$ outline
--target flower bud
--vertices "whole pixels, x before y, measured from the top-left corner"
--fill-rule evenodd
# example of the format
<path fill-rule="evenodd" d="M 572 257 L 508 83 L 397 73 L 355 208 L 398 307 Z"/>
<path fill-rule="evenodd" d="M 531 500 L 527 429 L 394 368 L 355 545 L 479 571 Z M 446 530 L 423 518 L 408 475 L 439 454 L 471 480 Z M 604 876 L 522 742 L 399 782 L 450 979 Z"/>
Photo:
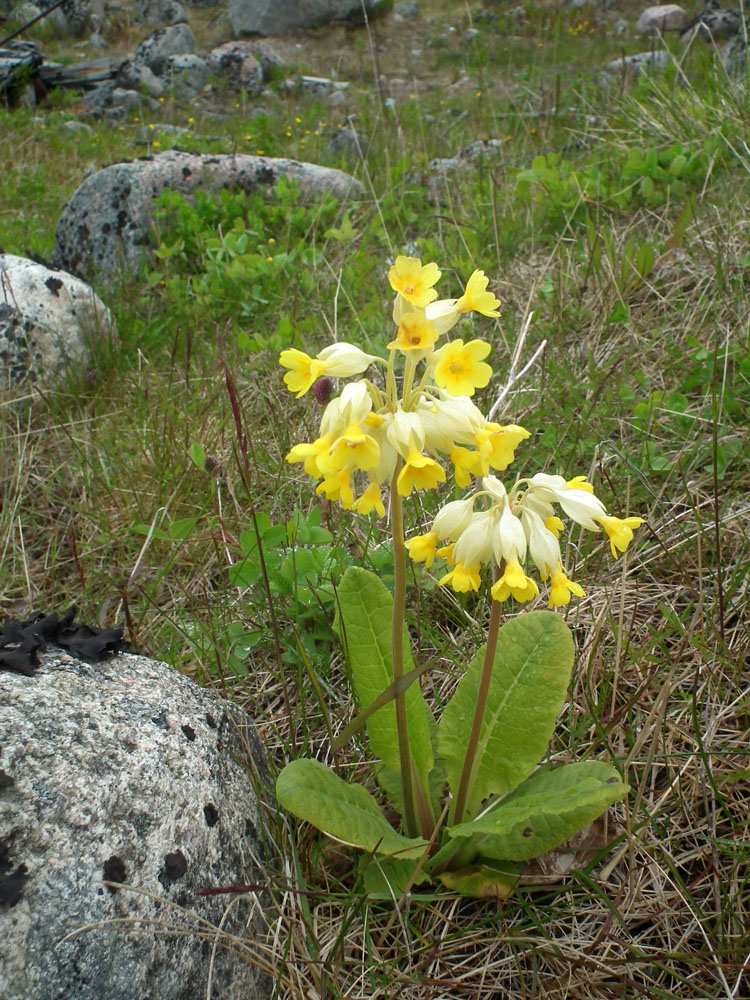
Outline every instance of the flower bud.
<path fill-rule="evenodd" d="M 316 381 L 311 388 L 317 402 L 322 406 L 326 406 L 334 394 L 334 384 L 332 379 L 327 376 L 323 376 Z"/>

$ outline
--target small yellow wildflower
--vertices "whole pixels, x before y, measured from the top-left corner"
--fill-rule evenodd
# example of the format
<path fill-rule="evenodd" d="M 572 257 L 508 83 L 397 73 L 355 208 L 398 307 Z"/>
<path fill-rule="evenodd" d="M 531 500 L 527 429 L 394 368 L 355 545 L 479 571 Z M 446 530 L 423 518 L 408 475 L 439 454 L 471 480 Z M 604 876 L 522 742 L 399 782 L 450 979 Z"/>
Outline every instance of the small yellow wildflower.
<path fill-rule="evenodd" d="M 557 538 L 564 527 L 564 522 L 558 517 L 554 515 L 551 515 L 546 518 L 544 524 L 548 531 L 552 532 Z"/>
<path fill-rule="evenodd" d="M 434 460 L 416 450 L 412 450 L 409 454 L 405 464 L 398 477 L 397 488 L 399 495 L 404 497 L 410 495 L 413 489 L 432 489 L 437 487 L 438 483 L 445 481 L 445 473 L 442 467 Z"/>
<path fill-rule="evenodd" d="M 472 475 L 478 476 L 482 474 L 481 457 L 479 453 L 468 449 L 462 446 L 457 446 L 450 451 L 450 459 L 454 467 L 454 477 L 457 484 L 460 488 L 465 488 L 470 484 Z"/>
<path fill-rule="evenodd" d="M 438 531 L 431 531 L 426 534 L 409 539 L 405 544 L 411 559 L 416 562 L 424 562 L 427 569 L 431 567 L 436 554 L 436 546 L 439 539 Z"/>
<path fill-rule="evenodd" d="M 415 311 L 403 315 L 400 321 L 396 338 L 387 345 L 388 349 L 399 349 L 404 352 L 421 351 L 426 351 L 436 342 L 438 335 L 435 325 L 427 319 L 422 311 Z"/>
<path fill-rule="evenodd" d="M 613 516 L 601 515 L 595 518 L 601 524 L 608 536 L 613 557 L 617 558 L 618 552 L 625 552 L 633 537 L 633 529 L 644 523 L 644 519 L 637 517 L 629 517 L 622 519 Z"/>
<path fill-rule="evenodd" d="M 577 583 L 568 579 L 560 567 L 558 570 L 551 573 L 550 580 L 549 607 L 557 607 L 569 604 L 571 593 L 579 597 L 584 595 L 583 588 Z"/>
<path fill-rule="evenodd" d="M 589 493 L 594 493 L 594 486 L 588 481 L 586 476 L 578 476 L 566 482 L 569 489 L 574 489 L 583 490 Z"/>
<path fill-rule="evenodd" d="M 434 374 L 436 384 L 453 396 L 472 396 L 477 388 L 482 388 L 487 385 L 492 374 L 492 368 L 482 360 L 490 353 L 491 348 L 489 344 L 480 340 L 469 341 L 465 346 L 463 340 L 457 340 L 444 345 L 437 353 L 438 359 Z"/>
<path fill-rule="evenodd" d="M 437 298 L 437 291 L 432 287 L 440 278 L 442 274 L 435 263 L 430 263 L 423 266 L 418 258 L 407 257 L 402 255 L 397 257 L 395 263 L 390 269 L 388 275 L 389 282 L 394 290 L 401 294 L 406 301 L 418 308 L 424 308 Z"/>
<path fill-rule="evenodd" d="M 290 348 L 281 352 L 279 360 L 282 367 L 290 369 L 284 376 L 284 381 L 290 391 L 296 393 L 297 399 L 305 394 L 325 371 L 325 364 L 294 348 Z"/>
<path fill-rule="evenodd" d="M 475 270 L 470 277 L 463 296 L 456 301 L 456 308 L 460 314 L 472 311 L 476 311 L 488 317 L 500 317 L 498 309 L 500 302 L 493 293 L 487 291 L 488 279 L 484 271 L 480 270 Z"/>
<path fill-rule="evenodd" d="M 334 475 L 326 476 L 316 489 L 316 494 L 324 493 L 329 500 L 338 501 L 344 510 L 351 510 L 354 502 L 353 492 L 351 486 L 351 471 L 347 468 L 338 470 Z"/>
<path fill-rule="evenodd" d="M 385 516 L 385 509 L 381 497 L 380 488 L 377 482 L 372 482 L 367 488 L 360 498 L 354 504 L 354 508 L 356 512 L 362 515 L 368 515 L 374 508 L 380 517 Z"/>
<path fill-rule="evenodd" d="M 329 454 L 331 467 L 335 469 L 355 467 L 362 470 L 373 469 L 379 462 L 379 446 L 372 436 L 365 433 L 357 423 L 351 423 L 337 440 L 330 450 Z"/>
<path fill-rule="evenodd" d="M 502 576 L 495 583 L 491 589 L 493 599 L 499 602 L 504 601 L 510 596 L 521 603 L 528 601 L 539 593 L 538 587 L 534 580 L 526 576 L 518 560 L 509 560 Z"/>
<path fill-rule="evenodd" d="M 464 593 L 471 591 L 478 591 L 481 581 L 479 564 L 475 564 L 467 567 L 463 562 L 459 562 L 451 571 L 443 576 L 439 581 L 439 585 L 445 585 L 449 584 L 455 592 Z"/>

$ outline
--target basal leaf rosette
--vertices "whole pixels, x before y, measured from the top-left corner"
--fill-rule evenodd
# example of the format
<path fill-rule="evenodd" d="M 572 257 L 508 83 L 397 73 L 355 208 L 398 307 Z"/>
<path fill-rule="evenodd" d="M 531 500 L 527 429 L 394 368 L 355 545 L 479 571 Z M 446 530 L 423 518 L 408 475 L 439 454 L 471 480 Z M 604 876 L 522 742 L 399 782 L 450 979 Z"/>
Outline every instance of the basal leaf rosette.
<path fill-rule="evenodd" d="M 596 533 L 603 529 L 609 539 L 613 557 L 625 551 L 633 537 L 633 530 L 644 521 L 638 517 L 620 518 L 608 515 L 604 504 L 595 496 L 592 485 L 582 476 L 567 481 L 561 476 L 538 473 L 529 478 L 518 479 L 509 491 L 495 475 L 482 475 L 481 488 L 466 498 L 448 503 L 437 514 L 428 533 L 411 539 L 406 543 L 412 559 L 430 567 L 436 555 L 445 558 L 451 568 L 438 582 L 450 586 L 457 592 L 479 590 L 482 566 L 496 567 L 491 597 L 500 602 L 510 597 L 524 603 L 539 594 L 538 583 L 525 571 L 524 564 L 530 558 L 543 582 L 549 580 L 549 607 L 568 605 L 572 595 L 583 596 L 583 587 L 566 576 L 558 537 L 566 525 L 559 514 L 563 514 L 585 529 Z"/>
<path fill-rule="evenodd" d="M 372 367 L 381 367 L 382 379 L 364 377 L 346 384 L 339 395 L 327 402 L 316 440 L 295 445 L 286 457 L 290 463 L 302 463 L 306 473 L 319 482 L 315 491 L 361 514 L 385 513 L 381 488 L 394 480 L 398 494 L 404 498 L 416 490 L 433 490 L 447 480 L 442 461 L 449 460 L 457 485 L 465 488 L 473 477 L 504 470 L 513 459 L 516 446 L 530 434 L 516 425 L 504 426 L 487 420 L 471 399 L 477 389 L 487 386 L 493 370 L 485 360 L 492 348 L 482 340 L 437 342 L 468 312 L 478 312 L 489 317 L 498 317 L 499 300 L 487 289 L 488 280 L 483 271 L 474 271 L 461 298 L 438 300 L 434 286 L 442 275 L 435 263 L 423 265 L 417 258 L 399 256 L 387 276 L 396 294 L 392 313 L 397 332 L 387 346 L 388 358 L 367 353 L 351 343 L 334 343 L 312 358 L 294 347 L 281 352 L 280 363 L 288 371 L 283 378 L 288 388 L 300 398 L 323 378 L 349 378 L 363 375 Z"/>

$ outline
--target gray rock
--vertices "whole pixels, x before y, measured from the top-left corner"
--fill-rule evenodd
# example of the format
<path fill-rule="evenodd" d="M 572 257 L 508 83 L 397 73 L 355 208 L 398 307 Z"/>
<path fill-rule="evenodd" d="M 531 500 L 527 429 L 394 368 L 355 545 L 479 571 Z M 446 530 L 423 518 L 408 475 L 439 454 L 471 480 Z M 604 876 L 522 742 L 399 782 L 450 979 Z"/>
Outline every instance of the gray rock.
<path fill-rule="evenodd" d="M 195 38 L 191 29 L 187 24 L 183 23 L 156 30 L 141 42 L 136 49 L 132 61 L 135 66 L 146 65 L 158 76 L 162 76 L 166 70 L 168 58 L 175 55 L 191 54 L 195 52 Z"/>
<path fill-rule="evenodd" d="M 164 94 L 165 86 L 161 79 L 145 64 L 137 64 L 131 60 L 127 60 L 120 66 L 117 76 L 117 82 L 123 88 L 140 92 L 157 99 Z"/>
<path fill-rule="evenodd" d="M 88 113 L 95 117 L 107 116 L 116 119 L 126 115 L 128 111 L 140 109 L 144 100 L 142 94 L 138 91 L 118 86 L 116 80 L 102 85 L 85 94 L 83 98 L 83 103 Z"/>
<path fill-rule="evenodd" d="M 742 31 L 743 21 L 740 11 L 722 8 L 718 0 L 706 0 L 704 7 L 694 19 L 690 21 L 681 33 L 680 38 L 683 44 L 688 44 L 697 38 L 708 44 L 713 44 L 718 41 L 732 38 Z"/>
<path fill-rule="evenodd" d="M 167 61 L 167 67 L 165 73 L 166 78 L 179 96 L 188 97 L 195 96 L 203 90 L 209 79 L 211 71 L 207 62 L 197 55 L 186 54 L 184 55 L 170 56 Z"/>
<path fill-rule="evenodd" d="M 685 12 L 680 6 L 673 4 L 668 4 L 650 7 L 643 11 L 639 17 L 635 27 L 636 34 L 662 34 L 668 31 L 682 31 L 688 23 L 688 18 Z"/>
<path fill-rule="evenodd" d="M 61 126 L 63 130 L 71 133 L 86 134 L 93 134 L 94 130 L 90 125 L 77 119 L 71 119 L 63 122 Z"/>
<path fill-rule="evenodd" d="M 142 20 L 148 25 L 169 26 L 185 22 L 187 18 L 185 9 L 179 0 L 142 0 L 139 7 L 139 13 Z"/>
<path fill-rule="evenodd" d="M 168 150 L 155 156 L 110 166 L 85 179 L 65 207 L 57 226 L 53 263 L 83 277 L 94 270 L 99 277 L 115 275 L 123 270 L 137 270 L 150 243 L 153 214 L 153 200 L 165 188 L 174 189 L 189 197 L 197 187 L 215 191 L 225 188 L 253 190 L 271 187 L 282 177 L 297 181 L 304 198 L 316 198 L 328 190 L 341 199 L 362 197 L 364 189 L 360 183 L 342 171 L 297 161 L 246 155 L 203 155 Z"/>
<path fill-rule="evenodd" d="M 247 35 L 280 35 L 295 29 L 315 27 L 343 21 L 362 22 L 362 0 L 274 0 L 229 0 L 229 18 L 235 37 Z M 385 11 L 388 6 L 388 0 L 366 0 L 366 8 L 369 18 Z"/>
<path fill-rule="evenodd" d="M 414 0 L 403 0 L 394 4 L 393 9 L 394 18 L 399 21 L 412 22 L 417 18 L 419 10 L 419 4 Z"/>
<path fill-rule="evenodd" d="M 27 0 L 13 9 L 12 14 L 13 21 L 19 24 L 24 24 L 41 15 L 43 8 Z"/>
<path fill-rule="evenodd" d="M 114 331 L 113 321 L 106 306 L 87 284 L 72 275 L 14 255 L 0 255 L 0 386 L 5 387 L 32 378 L 55 379 L 69 364 L 82 361 L 86 355 L 86 337 L 111 336 Z"/>
<path fill-rule="evenodd" d="M 252 42 L 240 41 L 226 43 L 213 49 L 208 55 L 208 64 L 212 72 L 221 77 L 229 84 L 234 87 L 243 89 L 250 93 L 258 93 L 263 89 L 264 73 L 262 62 L 256 57 L 255 50 L 256 46 Z"/>
<path fill-rule="evenodd" d="M 341 87 L 336 88 L 336 83 L 331 79 L 322 77 L 302 76 L 300 79 L 300 83 L 303 93 L 317 97 L 324 97 L 328 96 L 336 89 L 345 89 Z M 344 87 L 349 87 L 347 82 Z"/>
<path fill-rule="evenodd" d="M 608 76 L 616 76 L 626 74 L 638 75 L 641 71 L 651 69 L 665 69 L 669 63 L 671 58 L 669 53 L 663 50 L 656 50 L 632 55 L 614 60 L 607 64 L 604 71 Z"/>
<path fill-rule="evenodd" d="M 99 664 L 86 663 L 59 651 L 45 654 L 34 676 L 0 671 L 0 732 L 2 736 L 2 766 L 11 783 L 0 789 L 5 864 L 21 874 L 15 901 L 5 915 L 0 963 L 3 1000 L 135 1000 L 203 1000 L 207 994 L 223 1000 L 258 1000 L 269 995 L 269 987 L 246 956 L 217 947 L 211 989 L 207 987 L 210 947 L 198 937 L 199 917 L 218 927 L 226 909 L 226 896 L 196 897 L 199 888 L 256 882 L 262 853 L 258 801 L 242 762 L 263 775 L 265 764 L 257 734 L 246 715 L 162 663 L 125 653 Z M 257 902 L 247 896 L 227 914 L 223 931 L 251 941 L 257 930 Z M 157 933 L 166 922 L 185 932 Z"/>
<path fill-rule="evenodd" d="M 326 147 L 329 154 L 336 157 L 343 156 L 349 158 L 356 158 L 367 155 L 367 142 L 357 131 L 353 126 L 349 125 L 338 129 L 331 135 Z M 332 97 L 344 92 L 336 91 Z"/>

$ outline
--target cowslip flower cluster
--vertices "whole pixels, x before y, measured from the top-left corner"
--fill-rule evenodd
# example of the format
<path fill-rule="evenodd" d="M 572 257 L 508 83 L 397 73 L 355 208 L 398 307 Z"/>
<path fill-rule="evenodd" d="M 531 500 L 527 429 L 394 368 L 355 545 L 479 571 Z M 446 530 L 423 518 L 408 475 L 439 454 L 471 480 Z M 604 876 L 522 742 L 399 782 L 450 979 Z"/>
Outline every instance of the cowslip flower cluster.
<path fill-rule="evenodd" d="M 461 488 L 469 485 L 472 476 L 488 476 L 491 470 L 502 471 L 512 462 L 518 443 L 530 435 L 523 427 L 489 422 L 471 399 L 477 388 L 487 386 L 493 370 L 484 360 L 491 346 L 482 340 L 451 340 L 439 346 L 438 341 L 469 311 L 496 318 L 499 301 L 487 288 L 488 280 L 483 271 L 474 271 L 461 298 L 438 300 L 434 286 L 442 275 L 434 262 L 423 266 L 419 259 L 399 256 L 387 276 L 395 294 L 392 316 L 397 331 L 387 346 L 388 358 L 370 354 L 349 343 L 334 343 L 313 358 L 295 348 L 281 351 L 280 364 L 288 370 L 283 381 L 300 398 L 323 377 L 344 378 L 363 374 L 373 365 L 383 368 L 382 385 L 364 377 L 348 384 L 326 406 L 316 441 L 295 445 L 285 458 L 292 463 L 302 463 L 306 473 L 320 481 L 315 492 L 361 514 L 385 513 L 381 490 L 395 479 L 396 492 L 405 498 L 415 490 L 434 489 L 447 478 L 439 459 L 446 456 L 452 465 L 455 481 Z"/>
<path fill-rule="evenodd" d="M 592 486 L 583 476 L 567 481 L 561 476 L 538 473 L 531 477 L 517 480 L 509 492 L 496 476 L 483 476 L 480 490 L 463 499 L 448 503 L 437 514 L 429 532 L 406 542 L 411 558 L 430 567 L 436 556 L 443 557 L 452 569 L 439 580 L 440 585 L 451 585 L 456 592 L 479 590 L 482 564 L 497 566 L 499 574 L 491 589 L 492 597 L 499 602 L 511 597 L 522 603 L 538 595 L 538 585 L 522 566 L 528 555 L 544 581 L 549 578 L 549 606 L 556 607 L 568 604 L 572 595 L 583 596 L 583 587 L 568 578 L 563 567 L 559 536 L 564 526 L 557 509 L 585 529 L 597 532 L 602 528 L 608 536 L 613 557 L 625 551 L 642 519 L 637 517 L 618 518 L 607 514 L 604 505 L 594 494 Z M 476 509 L 477 501 L 484 502 L 482 509 Z"/>

